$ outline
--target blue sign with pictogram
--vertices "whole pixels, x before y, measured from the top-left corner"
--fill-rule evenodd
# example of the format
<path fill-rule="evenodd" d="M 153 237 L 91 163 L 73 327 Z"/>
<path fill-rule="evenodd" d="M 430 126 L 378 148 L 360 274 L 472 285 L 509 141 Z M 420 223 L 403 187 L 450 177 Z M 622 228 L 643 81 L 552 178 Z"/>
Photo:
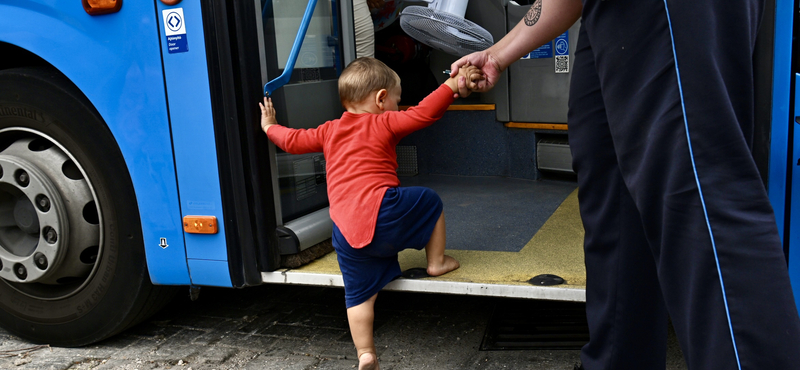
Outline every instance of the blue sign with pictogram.
<path fill-rule="evenodd" d="M 555 42 L 555 47 L 554 47 L 556 55 L 568 55 L 569 51 L 569 44 L 568 31 L 556 37 Z"/>
<path fill-rule="evenodd" d="M 188 52 L 188 43 L 183 12 L 183 8 L 175 8 L 173 9 L 166 9 L 162 11 L 164 23 L 164 27 L 166 38 L 166 43 L 167 49 L 170 54 L 175 53 Z"/>

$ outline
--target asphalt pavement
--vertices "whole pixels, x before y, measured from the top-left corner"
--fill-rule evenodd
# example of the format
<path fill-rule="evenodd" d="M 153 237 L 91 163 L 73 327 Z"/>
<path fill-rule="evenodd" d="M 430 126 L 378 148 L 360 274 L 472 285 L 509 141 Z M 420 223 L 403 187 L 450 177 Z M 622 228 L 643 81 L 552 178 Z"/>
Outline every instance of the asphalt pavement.
<path fill-rule="evenodd" d="M 113 369 L 135 370 L 156 369 L 206 370 L 238 369 L 295 370 L 357 368 L 356 352 L 349 334 L 342 288 L 264 285 L 242 289 L 202 288 L 198 300 L 190 301 L 188 287 L 164 309 L 147 321 L 105 341 L 81 348 L 60 348 L 26 342 L 0 329 L 0 368 L 20 370 Z M 376 303 L 375 339 L 382 370 L 429 369 L 504 369 L 571 370 L 579 360 L 579 349 L 486 350 L 487 330 L 507 306 L 524 307 L 537 302 L 502 298 L 395 292 L 381 292 Z M 668 370 L 686 369 L 673 335 L 670 341 Z"/>

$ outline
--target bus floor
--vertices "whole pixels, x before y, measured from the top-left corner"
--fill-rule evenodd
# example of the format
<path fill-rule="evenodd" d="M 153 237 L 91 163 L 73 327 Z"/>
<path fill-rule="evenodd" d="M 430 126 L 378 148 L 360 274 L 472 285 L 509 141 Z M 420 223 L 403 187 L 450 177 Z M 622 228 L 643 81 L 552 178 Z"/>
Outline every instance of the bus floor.
<path fill-rule="evenodd" d="M 412 177 L 401 177 L 401 186 L 426 186 L 436 191 L 443 200 L 447 231 L 447 253 L 460 261 L 459 269 L 438 277 L 422 277 L 417 284 L 410 284 L 408 279 L 390 284 L 386 289 L 486 295 L 583 301 L 585 286 L 585 269 L 583 261 L 583 230 L 578 211 L 576 184 L 572 182 L 523 180 L 497 177 L 470 177 L 435 175 L 421 175 Z M 336 256 L 333 252 L 309 264 L 290 271 L 294 273 L 322 274 L 330 276 L 340 275 Z M 564 293 L 551 294 L 539 291 L 528 293 L 531 278 L 542 274 L 551 274 L 564 278 L 564 283 L 557 286 Z M 403 271 L 426 267 L 425 251 L 406 250 L 400 253 L 399 260 Z M 430 283 L 447 284 L 467 284 L 468 288 L 432 287 Z M 265 276 L 265 282 L 293 282 L 287 278 Z M 340 285 L 331 279 L 330 285 Z"/>

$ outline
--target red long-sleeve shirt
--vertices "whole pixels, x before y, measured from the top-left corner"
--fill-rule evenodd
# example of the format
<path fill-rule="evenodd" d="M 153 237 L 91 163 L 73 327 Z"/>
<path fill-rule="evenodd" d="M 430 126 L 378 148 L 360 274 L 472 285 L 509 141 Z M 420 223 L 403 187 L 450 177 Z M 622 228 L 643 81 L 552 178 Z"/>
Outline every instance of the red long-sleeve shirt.
<path fill-rule="evenodd" d="M 331 218 L 336 224 L 349 244 L 355 248 L 361 248 L 369 244 L 373 238 L 377 217 L 384 194 L 388 188 L 401 185 L 396 173 L 398 165 L 395 147 L 402 138 L 415 131 L 428 126 L 441 118 L 453 100 L 453 91 L 444 84 L 415 106 L 405 111 L 388 111 L 381 114 L 364 113 L 356 114 L 345 112 L 340 119 L 329 121 L 314 129 L 292 129 L 277 125 L 270 127 L 267 131 L 268 138 L 286 152 L 296 154 L 323 152 L 325 157 Z"/>

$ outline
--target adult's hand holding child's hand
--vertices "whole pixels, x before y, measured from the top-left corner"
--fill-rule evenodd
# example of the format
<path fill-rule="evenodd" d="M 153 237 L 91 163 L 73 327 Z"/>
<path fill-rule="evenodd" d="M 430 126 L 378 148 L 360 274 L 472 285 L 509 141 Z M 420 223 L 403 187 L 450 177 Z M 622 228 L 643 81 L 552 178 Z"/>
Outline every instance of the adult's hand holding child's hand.
<path fill-rule="evenodd" d="M 463 74 L 465 78 L 465 86 L 471 91 L 476 91 L 479 87 L 479 83 L 485 80 L 485 76 L 481 70 L 477 67 L 471 64 L 467 64 L 461 67 L 460 74 Z"/>
<path fill-rule="evenodd" d="M 463 98 L 468 96 L 478 88 L 478 84 L 485 79 L 484 75 L 479 68 L 468 63 L 466 63 L 459 68 L 456 78 L 458 86 L 458 95 Z"/>
<path fill-rule="evenodd" d="M 451 77 L 455 77 L 460 71 L 461 67 L 468 65 L 476 67 L 483 75 L 483 79 L 476 81 L 475 88 L 470 88 L 467 84 L 468 79 L 463 80 L 459 77 L 458 81 L 458 94 L 462 96 L 468 95 L 470 91 L 481 92 L 485 92 L 491 90 L 494 86 L 503 70 L 497 60 L 486 50 L 467 55 L 458 60 L 451 65 Z"/>

